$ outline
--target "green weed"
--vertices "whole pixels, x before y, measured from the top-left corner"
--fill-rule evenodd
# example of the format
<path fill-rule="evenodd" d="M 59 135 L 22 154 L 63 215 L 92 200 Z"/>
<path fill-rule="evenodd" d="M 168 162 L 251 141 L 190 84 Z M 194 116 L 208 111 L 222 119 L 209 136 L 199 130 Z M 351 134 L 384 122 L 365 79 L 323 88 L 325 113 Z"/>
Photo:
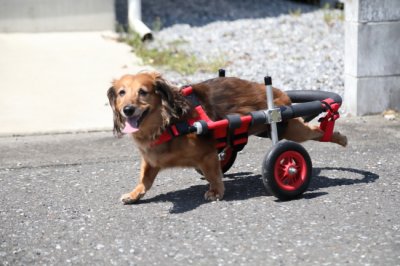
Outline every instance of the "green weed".
<path fill-rule="evenodd" d="M 326 3 L 323 8 L 324 12 L 324 14 L 323 18 L 325 23 L 329 26 L 333 26 L 333 24 L 337 21 L 344 21 L 344 19 L 345 19 L 343 10 L 342 10 L 339 12 L 334 12 L 331 8 L 329 4 L 330 3 Z"/>
<path fill-rule="evenodd" d="M 159 32 L 162 28 L 163 25 L 162 24 L 160 17 L 155 17 L 157 18 L 153 21 L 152 26 L 152 30 L 155 32 Z"/>
<path fill-rule="evenodd" d="M 174 41 L 167 44 L 167 47 L 162 49 L 154 48 L 150 48 L 143 42 L 138 34 L 130 31 L 123 41 L 127 43 L 132 47 L 135 54 L 142 59 L 144 64 L 156 66 L 161 66 L 177 72 L 181 74 L 193 74 L 198 71 L 203 72 L 215 72 L 220 68 L 226 66 L 227 63 L 223 57 L 223 56 L 208 60 L 206 62 L 198 60 L 194 55 L 190 55 L 178 48 L 181 45 L 187 43 L 187 41 L 180 39 Z"/>
<path fill-rule="evenodd" d="M 289 14 L 294 17 L 300 17 L 302 15 L 302 11 L 301 8 L 297 8 L 296 10 L 291 10 L 290 8 L 289 13 Z"/>

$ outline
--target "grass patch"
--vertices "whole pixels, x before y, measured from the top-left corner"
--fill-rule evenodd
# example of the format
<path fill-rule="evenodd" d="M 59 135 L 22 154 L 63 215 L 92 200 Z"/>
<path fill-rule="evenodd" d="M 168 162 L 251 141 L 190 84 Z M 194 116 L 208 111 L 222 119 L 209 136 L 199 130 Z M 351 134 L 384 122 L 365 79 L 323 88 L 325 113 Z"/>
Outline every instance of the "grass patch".
<path fill-rule="evenodd" d="M 343 10 L 342 10 L 338 13 L 334 12 L 331 8 L 329 4 L 330 3 L 326 3 L 323 8 L 324 12 L 324 14 L 323 18 L 325 23 L 329 26 L 333 26 L 333 24 L 337 21 L 344 21 L 344 19 L 345 19 Z"/>
<path fill-rule="evenodd" d="M 162 24 L 160 17 L 155 17 L 157 18 L 153 21 L 152 26 L 152 30 L 155 32 L 159 32 L 162 28 L 163 25 Z"/>
<path fill-rule="evenodd" d="M 293 17 L 300 17 L 302 15 L 302 11 L 301 8 L 298 8 L 294 10 L 289 9 L 289 14 Z"/>
<path fill-rule="evenodd" d="M 188 42 L 187 41 L 180 39 L 174 41 L 167 44 L 166 48 L 161 49 L 148 47 L 147 43 L 143 43 L 139 35 L 134 32 L 130 32 L 120 40 L 127 43 L 132 47 L 135 54 L 141 58 L 144 64 L 156 66 L 161 66 L 185 75 L 189 74 L 193 74 L 199 71 L 202 72 L 217 72 L 219 68 L 221 68 L 227 65 L 225 59 L 221 56 L 206 61 L 200 61 L 193 55 L 188 54 L 178 47 Z"/>

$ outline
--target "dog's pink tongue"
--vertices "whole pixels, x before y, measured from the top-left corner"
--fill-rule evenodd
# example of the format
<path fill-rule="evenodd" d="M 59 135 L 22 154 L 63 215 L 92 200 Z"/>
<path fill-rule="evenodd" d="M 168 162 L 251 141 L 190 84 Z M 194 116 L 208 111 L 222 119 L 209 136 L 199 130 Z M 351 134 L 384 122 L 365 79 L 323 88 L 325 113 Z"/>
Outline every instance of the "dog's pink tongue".
<path fill-rule="evenodd" d="M 132 133 L 133 133 L 139 130 L 137 126 L 137 118 L 128 118 L 125 123 L 125 126 L 122 132 L 127 134 Z"/>

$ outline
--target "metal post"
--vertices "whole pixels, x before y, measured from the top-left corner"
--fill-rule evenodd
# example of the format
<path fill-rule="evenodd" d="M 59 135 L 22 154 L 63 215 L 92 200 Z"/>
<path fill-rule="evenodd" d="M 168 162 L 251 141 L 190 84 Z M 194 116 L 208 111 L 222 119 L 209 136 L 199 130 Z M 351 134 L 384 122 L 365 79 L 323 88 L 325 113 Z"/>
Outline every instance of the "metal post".
<path fill-rule="evenodd" d="M 274 101 L 273 94 L 272 83 L 272 79 L 270 76 L 266 76 L 265 78 L 264 76 L 264 80 L 266 88 L 266 94 L 267 100 L 268 110 L 272 111 L 274 108 L 274 104 L 273 99 Z M 278 137 L 276 121 L 275 120 L 274 122 L 272 118 L 270 125 L 271 129 L 271 139 L 273 144 L 275 145 L 278 141 L 279 140 Z"/>

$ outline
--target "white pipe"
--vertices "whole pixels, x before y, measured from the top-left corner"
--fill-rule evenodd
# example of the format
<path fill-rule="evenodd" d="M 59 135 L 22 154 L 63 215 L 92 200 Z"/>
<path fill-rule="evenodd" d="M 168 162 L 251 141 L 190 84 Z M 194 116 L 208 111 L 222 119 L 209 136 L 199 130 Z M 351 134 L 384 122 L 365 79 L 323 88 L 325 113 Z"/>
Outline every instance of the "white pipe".
<path fill-rule="evenodd" d="M 141 0 L 128 0 L 128 17 L 129 27 L 136 32 L 137 32 L 143 41 L 147 40 L 151 40 L 153 38 L 151 30 L 141 21 Z"/>

